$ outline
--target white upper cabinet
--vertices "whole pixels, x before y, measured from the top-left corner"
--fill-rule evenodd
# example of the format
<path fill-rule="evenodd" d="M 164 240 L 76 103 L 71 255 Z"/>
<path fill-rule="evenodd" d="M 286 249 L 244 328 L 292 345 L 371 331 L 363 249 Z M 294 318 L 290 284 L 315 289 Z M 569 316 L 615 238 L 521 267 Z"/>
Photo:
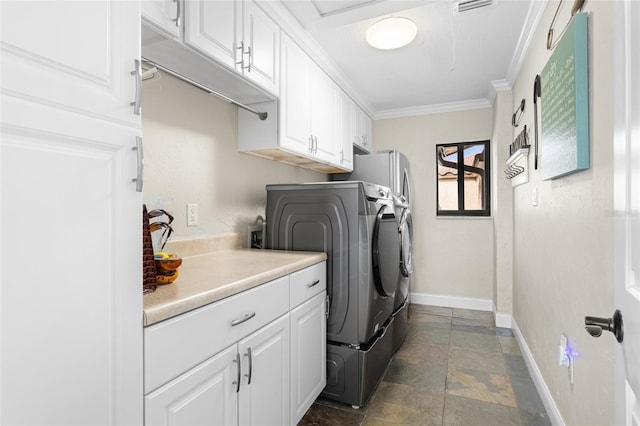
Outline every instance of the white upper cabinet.
<path fill-rule="evenodd" d="M 115 425 L 143 424 L 142 280 L 142 198 L 132 179 L 138 175 L 135 147 L 141 133 L 140 118 L 130 104 L 136 97 L 136 75 L 131 73 L 140 54 L 140 3 L 124 1 L 4 1 L 0 1 L 1 31 L 0 56 L 2 60 L 0 135 L 0 249 L 2 269 L 0 304 L 2 319 L 0 370 L 0 424 Z"/>
<path fill-rule="evenodd" d="M 262 122 L 239 111 L 239 126 L 245 126 L 239 130 L 239 150 L 322 171 L 340 171 L 338 140 L 339 108 L 339 88 L 319 66 L 294 42 L 288 36 L 283 36 L 281 46 L 282 54 L 280 100 L 278 114 L 275 118 L 271 114 L 271 121 Z M 259 105 L 263 109 L 269 106 Z"/>
<path fill-rule="evenodd" d="M 217 1 L 205 0 L 190 0 L 185 3 L 185 43 L 204 54 L 212 57 L 231 68 L 235 69 L 237 60 L 241 55 L 235 52 L 240 45 L 241 31 L 241 2 L 232 0 Z"/>
<path fill-rule="evenodd" d="M 273 94 L 278 95 L 279 77 L 279 57 L 280 27 L 256 4 L 250 0 L 193 0 L 185 2 L 185 43 L 193 48 L 242 74 Z"/>
<path fill-rule="evenodd" d="M 243 74 L 262 87 L 277 95 L 279 91 L 280 39 L 280 27 L 254 2 L 250 0 L 243 0 L 243 34 L 241 47 L 243 48 L 241 64 Z"/>
<path fill-rule="evenodd" d="M 239 151 L 323 172 L 331 173 L 351 171 L 351 166 L 341 160 L 344 154 L 341 128 L 341 89 L 291 38 L 283 34 L 281 42 L 281 81 L 279 106 L 275 108 L 275 102 L 257 103 L 252 106 L 260 111 L 268 111 L 269 115 L 265 121 L 261 121 L 254 115 L 241 110 L 238 111 L 238 147 Z"/>
<path fill-rule="evenodd" d="M 311 114 L 310 73 L 311 59 L 296 44 L 287 37 L 282 38 L 282 65 L 281 69 L 282 77 L 280 104 L 280 132 L 281 136 L 280 143 L 282 147 L 298 153 L 311 154 Z"/>
<path fill-rule="evenodd" d="M 339 155 L 338 138 L 339 108 L 339 88 L 319 66 L 312 62 L 310 69 L 311 97 L 310 96 L 311 108 L 311 135 L 313 142 L 313 155 L 321 161 L 333 164 L 340 165 Z"/>
<path fill-rule="evenodd" d="M 3 1 L 2 27 L 2 79 L 3 93 L 54 107 L 136 126 L 140 118 L 132 113 L 133 107 L 129 104 L 135 100 L 136 80 L 134 59 L 139 58 L 140 11 L 137 2 L 130 6 L 120 1 L 79 1 L 75 2 L 59 1 Z"/>
<path fill-rule="evenodd" d="M 353 114 L 353 144 L 358 147 L 362 151 L 368 153 L 372 152 L 373 147 L 372 144 L 372 129 L 371 131 L 372 121 L 366 113 L 356 105 Z"/>
<path fill-rule="evenodd" d="M 339 133 L 340 155 L 339 157 L 340 163 L 346 170 L 353 170 L 353 151 L 355 110 L 356 106 L 354 102 L 345 91 L 340 90 L 340 120 L 338 128 Z"/>
<path fill-rule="evenodd" d="M 145 0 L 140 2 L 141 6 L 142 22 L 152 26 L 172 38 L 179 38 L 182 18 L 182 7 L 181 0 Z"/>

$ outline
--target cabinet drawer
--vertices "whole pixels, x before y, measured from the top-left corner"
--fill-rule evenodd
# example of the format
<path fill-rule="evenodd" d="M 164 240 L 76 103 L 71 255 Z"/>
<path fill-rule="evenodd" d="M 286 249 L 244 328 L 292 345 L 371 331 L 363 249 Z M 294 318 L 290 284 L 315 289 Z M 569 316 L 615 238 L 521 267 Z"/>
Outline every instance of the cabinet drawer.
<path fill-rule="evenodd" d="M 322 262 L 302 270 L 291 274 L 290 277 L 291 295 L 290 300 L 290 306 L 292 310 L 295 307 L 319 293 L 325 291 L 326 287 L 326 262 Z"/>
<path fill-rule="evenodd" d="M 263 326 L 289 311 L 289 276 L 270 282 L 149 327 L 144 330 L 145 348 L 145 395 L 205 360 Z"/>

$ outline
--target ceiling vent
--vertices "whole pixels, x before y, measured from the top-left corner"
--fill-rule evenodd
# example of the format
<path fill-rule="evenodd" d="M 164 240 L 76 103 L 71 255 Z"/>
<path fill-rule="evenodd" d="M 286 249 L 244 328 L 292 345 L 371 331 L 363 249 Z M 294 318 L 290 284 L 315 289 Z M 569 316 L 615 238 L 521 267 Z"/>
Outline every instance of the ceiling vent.
<path fill-rule="evenodd" d="M 463 0 L 455 3 L 454 7 L 455 13 L 460 13 L 469 11 L 481 8 L 495 5 L 497 2 L 497 0 Z"/>

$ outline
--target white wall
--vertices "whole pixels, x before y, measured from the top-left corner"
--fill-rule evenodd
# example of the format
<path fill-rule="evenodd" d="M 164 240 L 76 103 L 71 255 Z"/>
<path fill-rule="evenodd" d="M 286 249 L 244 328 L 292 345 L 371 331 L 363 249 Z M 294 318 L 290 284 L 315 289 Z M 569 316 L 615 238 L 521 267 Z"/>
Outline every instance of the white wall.
<path fill-rule="evenodd" d="M 589 12 L 589 88 L 591 169 L 550 181 L 542 181 L 538 171 L 532 171 L 530 183 L 517 187 L 514 192 L 515 250 L 514 279 L 514 317 L 565 422 L 570 425 L 613 425 L 613 350 L 616 340 L 607 335 L 595 340 L 584 331 L 584 315 L 609 316 L 613 313 L 613 233 L 612 64 L 612 3 L 608 1 L 585 2 L 585 11 Z M 513 111 L 523 97 L 528 103 L 522 123 L 533 127 L 532 96 L 534 77 L 542 71 L 550 55 L 545 46 L 546 34 L 558 4 L 554 1 L 549 3 L 513 89 Z M 575 384 L 571 387 L 567 369 L 557 366 L 557 351 L 561 333 L 566 333 L 572 345 L 580 354 L 575 364 Z M 568 19 L 569 4 L 565 4 L 557 20 L 556 33 L 561 31 Z M 538 206 L 532 206 L 531 198 L 533 189 L 538 190 Z M 544 151 L 539 160 L 544 163 Z M 532 156 L 528 165 L 533 168 Z"/>
<path fill-rule="evenodd" d="M 164 73 L 161 79 L 143 84 L 143 129 L 145 156 L 144 200 L 149 209 L 164 208 L 175 216 L 174 226 L 175 238 L 217 234 L 228 232 L 239 232 L 246 236 L 247 224 L 255 222 L 258 215 L 265 216 L 266 197 L 265 184 L 277 183 L 324 181 L 328 178 L 323 174 L 237 152 L 237 107 L 236 107 Z M 199 227 L 186 227 L 186 203 L 199 203 Z"/>
<path fill-rule="evenodd" d="M 412 292 L 490 300 L 493 298 L 494 263 L 493 258 L 493 223 L 491 218 L 436 218 L 436 164 L 435 145 L 441 143 L 487 140 L 492 137 L 492 108 L 381 120 L 374 121 L 373 128 L 374 149 L 398 149 L 410 158 L 410 175 L 412 186 L 412 208 L 414 227 L 413 245 L 415 270 L 412 281 Z"/>

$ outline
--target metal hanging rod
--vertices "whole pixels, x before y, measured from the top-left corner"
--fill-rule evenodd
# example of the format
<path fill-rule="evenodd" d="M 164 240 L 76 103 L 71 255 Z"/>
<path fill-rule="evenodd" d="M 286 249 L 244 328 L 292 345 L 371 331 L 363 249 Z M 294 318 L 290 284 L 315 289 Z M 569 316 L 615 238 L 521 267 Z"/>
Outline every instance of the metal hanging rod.
<path fill-rule="evenodd" d="M 260 112 L 246 105 L 240 103 L 216 91 L 198 83 L 172 70 L 147 59 L 143 57 L 140 59 L 158 69 L 171 75 L 208 93 L 216 96 L 247 111 L 257 115 L 261 120 L 265 120 L 268 116 L 268 112 Z"/>

